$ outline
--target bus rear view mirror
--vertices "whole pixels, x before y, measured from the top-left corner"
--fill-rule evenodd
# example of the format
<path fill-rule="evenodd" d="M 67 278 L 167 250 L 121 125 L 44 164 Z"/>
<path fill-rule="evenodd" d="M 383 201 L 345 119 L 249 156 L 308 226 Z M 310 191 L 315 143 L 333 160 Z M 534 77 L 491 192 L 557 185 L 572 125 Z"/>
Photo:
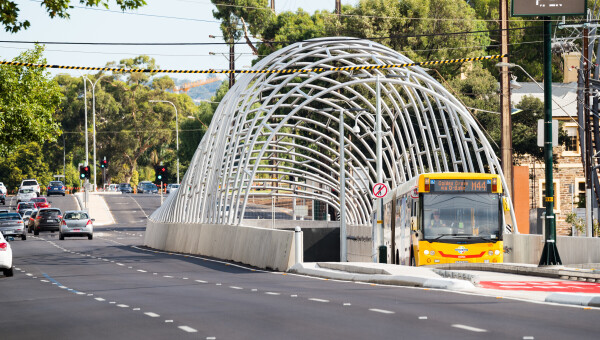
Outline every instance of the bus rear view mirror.
<path fill-rule="evenodd" d="M 410 218 L 411 231 L 416 231 L 418 230 L 417 217 L 414 217 L 414 216 Z"/>

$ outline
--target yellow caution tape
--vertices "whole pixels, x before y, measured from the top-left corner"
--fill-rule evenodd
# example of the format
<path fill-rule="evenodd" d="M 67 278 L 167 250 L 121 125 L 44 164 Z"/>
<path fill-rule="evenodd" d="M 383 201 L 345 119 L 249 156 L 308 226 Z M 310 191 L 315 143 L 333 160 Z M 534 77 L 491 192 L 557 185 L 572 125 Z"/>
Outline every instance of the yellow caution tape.
<path fill-rule="evenodd" d="M 92 67 L 70 66 L 41 64 L 25 63 L 10 61 L 0 61 L 0 65 L 61 69 L 85 70 L 102 71 L 108 71 L 118 73 L 175 73 L 198 74 L 229 74 L 233 73 L 246 74 L 283 74 L 304 73 L 334 71 L 344 71 L 367 70 L 380 69 L 401 68 L 415 66 L 426 66 L 475 61 L 499 59 L 509 55 L 505 54 L 503 55 L 497 55 L 478 57 L 443 60 L 412 63 L 360 66 L 338 67 L 303 69 L 283 69 L 261 70 L 215 70 L 211 69 L 207 70 L 164 70 L 115 68 L 103 67 Z"/>

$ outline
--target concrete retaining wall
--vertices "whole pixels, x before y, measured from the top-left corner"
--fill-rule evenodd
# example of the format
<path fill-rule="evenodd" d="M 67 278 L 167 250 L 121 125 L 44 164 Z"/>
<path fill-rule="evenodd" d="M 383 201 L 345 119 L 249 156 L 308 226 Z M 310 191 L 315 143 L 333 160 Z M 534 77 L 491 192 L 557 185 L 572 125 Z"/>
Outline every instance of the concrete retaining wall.
<path fill-rule="evenodd" d="M 290 231 L 241 226 L 206 224 L 160 223 L 148 220 L 144 243 L 148 247 L 169 251 L 200 255 L 238 262 L 261 268 L 286 271 L 295 263 L 294 232 Z"/>
<path fill-rule="evenodd" d="M 600 238 L 573 237 L 559 236 L 557 239 L 557 246 L 563 265 L 594 263 L 600 263 Z M 504 240 L 504 245 L 509 249 L 509 253 L 505 255 L 504 262 L 511 263 L 519 263 L 538 264 L 540 259 L 544 244 L 543 235 L 510 234 L 503 236 Z"/>
<path fill-rule="evenodd" d="M 301 220 L 275 220 L 275 224 L 271 219 L 244 219 L 242 223 L 246 226 L 250 226 L 273 229 L 292 229 L 299 225 L 302 229 L 309 228 L 340 228 L 340 221 L 323 221 Z"/>

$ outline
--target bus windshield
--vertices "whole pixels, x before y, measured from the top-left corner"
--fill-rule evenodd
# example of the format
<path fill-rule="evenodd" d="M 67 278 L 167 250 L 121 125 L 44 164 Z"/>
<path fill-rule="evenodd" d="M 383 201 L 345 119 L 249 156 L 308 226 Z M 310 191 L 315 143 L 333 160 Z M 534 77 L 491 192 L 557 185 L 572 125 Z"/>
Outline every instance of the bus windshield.
<path fill-rule="evenodd" d="M 428 193 L 423 195 L 423 236 L 425 240 L 460 239 L 481 239 L 485 241 L 496 241 L 500 239 L 501 222 L 500 215 L 500 196 L 495 193 L 450 193 L 438 194 Z"/>

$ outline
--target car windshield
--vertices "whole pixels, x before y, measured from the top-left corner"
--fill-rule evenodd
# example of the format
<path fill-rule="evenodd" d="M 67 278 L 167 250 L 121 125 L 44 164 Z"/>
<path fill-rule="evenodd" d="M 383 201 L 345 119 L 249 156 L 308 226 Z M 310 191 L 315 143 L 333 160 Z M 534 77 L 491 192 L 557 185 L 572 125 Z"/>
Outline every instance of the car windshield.
<path fill-rule="evenodd" d="M 478 237 L 493 240 L 497 240 L 500 236 L 500 199 L 498 194 L 489 193 L 441 194 L 431 194 L 424 194 L 423 205 L 424 235 L 425 239 L 460 238 Z"/>
<path fill-rule="evenodd" d="M 60 213 L 60 211 L 56 210 L 41 210 L 38 214 L 38 215 L 47 217 L 48 216 L 58 216 Z"/>
<path fill-rule="evenodd" d="M 33 193 L 33 190 L 31 189 L 23 189 L 19 190 L 19 193 L 27 194 L 28 193 Z"/>
<path fill-rule="evenodd" d="M 19 209 L 25 209 L 32 208 L 34 207 L 34 203 L 30 202 L 25 202 L 27 203 L 19 203 L 18 208 Z"/>
<path fill-rule="evenodd" d="M 89 218 L 86 212 L 72 212 L 70 213 L 66 213 L 64 219 L 74 220 L 78 220 L 87 219 Z"/>
<path fill-rule="evenodd" d="M 22 185 L 25 186 L 34 186 L 39 184 L 35 181 L 24 181 Z"/>
<path fill-rule="evenodd" d="M 145 183 L 144 186 L 146 188 L 154 189 L 158 187 L 154 184 L 150 183 Z"/>
<path fill-rule="evenodd" d="M 46 202 L 46 198 L 41 197 L 39 198 L 32 198 L 31 201 L 36 202 Z"/>
<path fill-rule="evenodd" d="M 50 184 L 50 186 L 62 186 L 63 184 L 62 182 L 58 181 L 51 181 Z"/>
<path fill-rule="evenodd" d="M 20 220 L 22 219 L 20 215 L 17 213 L 3 213 L 5 214 L 0 214 L 0 220 Z"/>

